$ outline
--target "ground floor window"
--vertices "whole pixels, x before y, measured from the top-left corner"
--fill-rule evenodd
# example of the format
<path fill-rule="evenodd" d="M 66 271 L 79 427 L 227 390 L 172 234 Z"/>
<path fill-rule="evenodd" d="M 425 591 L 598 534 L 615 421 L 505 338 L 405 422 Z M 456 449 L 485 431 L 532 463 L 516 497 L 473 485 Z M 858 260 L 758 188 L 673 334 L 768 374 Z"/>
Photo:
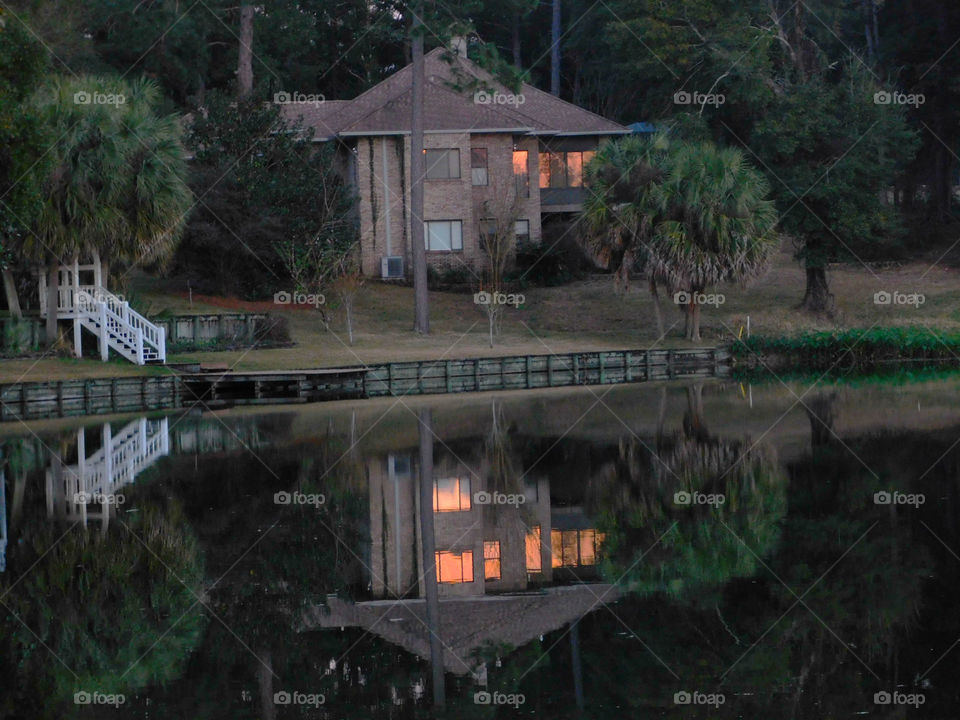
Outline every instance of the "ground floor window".
<path fill-rule="evenodd" d="M 462 222 L 458 220 L 442 220 L 425 222 L 425 243 L 427 251 L 436 252 L 444 252 L 461 251 L 463 247 L 462 242 Z"/>
<path fill-rule="evenodd" d="M 526 566 L 528 573 L 538 573 L 542 572 L 541 547 L 541 527 L 538 525 L 532 528 L 530 532 L 526 535 L 525 546 Z"/>
<path fill-rule="evenodd" d="M 483 545 L 484 553 L 484 576 L 485 580 L 501 580 L 501 566 L 500 541 L 485 541 Z"/>
<path fill-rule="evenodd" d="M 530 243 L 530 231 L 529 220 L 522 219 L 515 222 L 515 231 L 516 243 L 519 248 Z"/>
<path fill-rule="evenodd" d="M 473 582 L 473 551 L 466 551 L 459 553 L 445 551 L 436 553 L 437 580 L 439 583 L 454 584 Z"/>

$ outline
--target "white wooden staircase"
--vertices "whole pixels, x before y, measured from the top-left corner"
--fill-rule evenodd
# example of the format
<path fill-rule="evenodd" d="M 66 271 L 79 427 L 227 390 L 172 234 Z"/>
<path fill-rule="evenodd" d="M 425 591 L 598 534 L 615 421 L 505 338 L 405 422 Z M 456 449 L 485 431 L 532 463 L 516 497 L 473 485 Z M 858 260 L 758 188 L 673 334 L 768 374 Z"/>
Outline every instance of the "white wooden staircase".
<path fill-rule="evenodd" d="M 56 457 L 46 472 L 48 516 L 81 522 L 85 527 L 88 521 L 96 520 L 106 526 L 112 511 L 116 508 L 121 489 L 133 482 L 138 474 L 170 452 L 168 418 L 155 420 L 137 419 L 127 424 L 117 433 L 112 433 L 109 422 L 102 426 L 102 446 L 90 456 L 86 455 L 85 429 L 81 427 L 77 432 L 78 463 L 72 465 L 56 467 Z"/>
<path fill-rule="evenodd" d="M 128 303 L 102 286 L 99 258 L 95 258 L 91 265 L 62 265 L 59 270 L 57 319 L 73 319 L 75 355 L 81 357 L 81 329 L 86 329 L 98 337 L 101 359 L 106 362 L 111 348 L 126 359 L 139 365 L 165 362 L 165 330 L 130 308 Z M 40 312 L 44 318 L 47 314 L 47 285 L 45 272 L 40 271 Z M 81 273 L 93 275 L 93 284 L 80 284 Z"/>

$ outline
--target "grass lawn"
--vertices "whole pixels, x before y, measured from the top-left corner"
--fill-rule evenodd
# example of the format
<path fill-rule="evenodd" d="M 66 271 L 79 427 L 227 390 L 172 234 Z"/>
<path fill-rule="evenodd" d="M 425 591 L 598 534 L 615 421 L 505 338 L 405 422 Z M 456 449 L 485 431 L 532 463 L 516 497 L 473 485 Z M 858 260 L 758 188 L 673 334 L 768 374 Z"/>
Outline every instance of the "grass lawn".
<path fill-rule="evenodd" d="M 658 342 L 651 301 L 645 282 L 636 281 L 625 294 L 615 295 L 611 277 L 598 275 L 558 288 L 527 288 L 523 307 L 505 309 L 501 335 L 492 349 L 488 345 L 486 317 L 469 294 L 431 293 L 431 336 L 419 337 L 412 333 L 413 289 L 371 281 L 362 290 L 357 301 L 354 346 L 349 347 L 341 308 L 329 307 L 330 332 L 324 330 L 319 314 L 311 308 L 194 295 L 192 306 L 186 292 L 171 290 L 172 284 L 141 278 L 132 287 L 135 305 L 151 314 L 167 310 L 177 313 L 263 311 L 286 317 L 295 346 L 288 348 L 170 354 L 168 361 L 226 365 L 237 370 L 295 369 L 406 360 L 650 347 Z M 960 330 L 960 274 L 956 268 L 937 264 L 938 253 L 896 268 L 872 271 L 858 264 L 835 269 L 828 275 L 839 313 L 834 320 L 818 319 L 796 309 L 804 291 L 804 275 L 785 246 L 766 276 L 747 287 L 725 286 L 708 291 L 723 293 L 726 301 L 718 307 L 705 307 L 701 316 L 704 347 L 730 341 L 749 317 L 753 334 L 792 334 L 802 330 L 905 325 L 926 325 L 938 329 Z M 169 372 L 165 368 L 139 368 L 124 361 L 77 360 L 50 356 L 0 361 L 0 382 L 109 376 Z M 691 347 L 683 337 L 683 318 L 672 297 L 662 297 L 667 334 L 658 347 Z M 926 301 L 918 307 L 874 304 L 875 292 L 923 293 Z"/>

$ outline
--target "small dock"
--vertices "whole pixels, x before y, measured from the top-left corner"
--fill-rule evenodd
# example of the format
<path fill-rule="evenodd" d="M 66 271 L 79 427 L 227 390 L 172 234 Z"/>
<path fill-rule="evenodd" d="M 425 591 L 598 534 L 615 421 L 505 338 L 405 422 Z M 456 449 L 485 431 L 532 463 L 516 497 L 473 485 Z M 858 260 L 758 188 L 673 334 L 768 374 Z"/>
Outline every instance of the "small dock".
<path fill-rule="evenodd" d="M 367 372 L 363 367 L 313 370 L 197 373 L 179 375 L 182 388 L 182 404 L 189 405 L 196 403 L 211 408 L 229 407 L 235 405 L 266 405 L 314 402 L 345 399 L 358 399 L 366 397 L 364 383 Z"/>
<path fill-rule="evenodd" d="M 115 413 L 152 411 L 194 406 L 213 409 L 244 405 L 277 405 L 392 396 L 444 394 L 618 384 L 693 378 L 723 377 L 730 374 L 731 355 L 728 347 L 684 350 L 638 350 L 511 356 L 404 362 L 312 370 L 232 372 L 226 369 L 202 372 L 192 368 L 162 377 L 137 377 L 0 384 L 0 422 Z"/>

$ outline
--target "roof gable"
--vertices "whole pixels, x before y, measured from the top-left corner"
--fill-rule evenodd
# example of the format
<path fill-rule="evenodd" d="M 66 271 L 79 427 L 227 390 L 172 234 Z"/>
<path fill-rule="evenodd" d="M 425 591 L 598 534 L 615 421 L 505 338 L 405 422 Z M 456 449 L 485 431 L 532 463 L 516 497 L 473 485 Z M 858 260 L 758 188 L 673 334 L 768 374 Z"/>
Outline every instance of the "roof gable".
<path fill-rule="evenodd" d="M 561 135 L 566 134 L 628 134 L 629 129 L 524 83 L 520 92 L 515 96 L 490 74 L 468 59 L 460 57 L 442 47 L 425 54 L 424 131 L 498 131 L 519 134 Z M 291 120 L 301 115 L 305 124 L 315 129 L 318 138 L 330 138 L 338 134 L 344 136 L 408 133 L 411 125 L 412 85 L 412 65 L 408 65 L 350 101 L 330 101 L 307 111 L 303 106 L 284 106 L 284 116 Z M 512 103 L 484 103 L 476 101 L 473 94 L 458 91 L 458 76 L 476 79 L 496 93 L 516 98 Z"/>

